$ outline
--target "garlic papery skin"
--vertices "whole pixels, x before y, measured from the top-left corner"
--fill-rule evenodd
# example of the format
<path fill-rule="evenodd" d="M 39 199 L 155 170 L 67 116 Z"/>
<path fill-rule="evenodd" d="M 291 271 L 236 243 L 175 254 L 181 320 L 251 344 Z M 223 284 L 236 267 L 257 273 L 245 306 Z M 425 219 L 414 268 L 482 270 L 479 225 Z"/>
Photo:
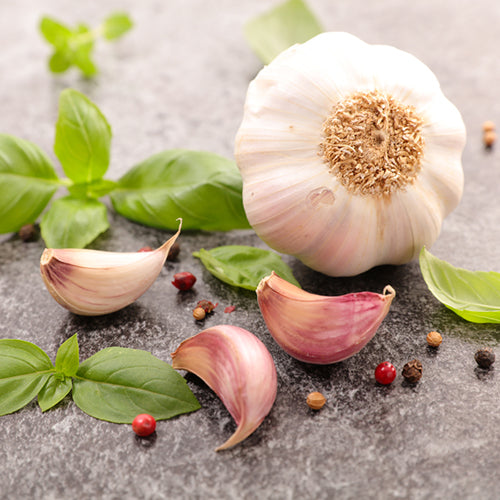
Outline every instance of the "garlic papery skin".
<path fill-rule="evenodd" d="M 42 278 L 49 292 L 58 303 L 75 314 L 90 316 L 103 315 L 117 311 L 129 305 L 146 292 L 156 279 L 161 271 L 170 249 L 180 233 L 182 221 L 175 235 L 158 248 L 148 252 L 112 252 L 84 249 L 45 249 L 40 259 L 40 269 Z"/>
<path fill-rule="evenodd" d="M 465 144 L 465 127 L 459 112 L 444 96 L 435 75 L 414 56 L 389 46 L 370 45 L 347 33 L 323 33 L 304 43 L 287 49 L 259 73 L 249 86 L 242 123 L 236 136 L 235 155 L 243 180 L 243 201 L 248 220 L 261 239 L 278 252 L 293 255 L 315 270 L 334 276 L 352 276 L 382 264 L 403 264 L 417 257 L 421 248 L 432 244 L 439 235 L 443 220 L 459 203 L 463 190 L 462 151 Z"/>
<path fill-rule="evenodd" d="M 330 364 L 349 358 L 358 352 L 372 339 L 381 323 L 387 314 L 395 294 L 394 289 L 388 285 L 381 294 L 370 292 L 353 293 L 339 296 L 322 296 L 307 292 L 284 280 L 274 273 L 260 281 L 256 292 L 260 309 L 269 331 L 280 347 L 293 357 L 301 361 L 314 364 Z"/>
<path fill-rule="evenodd" d="M 237 424 L 237 429 L 227 441 L 215 450 L 220 451 L 231 447 L 242 441 L 257 429 L 271 409 L 275 400 L 277 391 L 277 377 L 275 365 L 271 355 L 263 343 L 252 333 L 239 327 L 227 325 L 220 325 L 209 328 L 182 342 L 173 354 L 173 368 L 189 371 L 201 378 L 219 397 Z"/>

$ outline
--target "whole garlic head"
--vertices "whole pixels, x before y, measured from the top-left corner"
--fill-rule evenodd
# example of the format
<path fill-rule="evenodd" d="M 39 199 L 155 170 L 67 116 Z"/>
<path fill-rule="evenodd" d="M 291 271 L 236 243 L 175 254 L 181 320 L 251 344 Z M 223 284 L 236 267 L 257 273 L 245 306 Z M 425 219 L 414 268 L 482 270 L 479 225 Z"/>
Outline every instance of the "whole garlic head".
<path fill-rule="evenodd" d="M 249 86 L 243 120 L 236 138 L 235 155 L 243 180 L 243 201 L 248 220 L 260 238 L 277 251 L 296 256 L 311 268 L 332 276 L 353 276 L 380 264 L 403 264 L 415 258 L 423 245 L 430 247 L 439 235 L 443 219 L 459 204 L 463 190 L 462 151 L 465 144 L 465 127 L 459 112 L 444 96 L 435 75 L 414 56 L 389 46 L 370 45 L 347 33 L 323 33 L 303 44 L 290 47 L 262 70 Z"/>

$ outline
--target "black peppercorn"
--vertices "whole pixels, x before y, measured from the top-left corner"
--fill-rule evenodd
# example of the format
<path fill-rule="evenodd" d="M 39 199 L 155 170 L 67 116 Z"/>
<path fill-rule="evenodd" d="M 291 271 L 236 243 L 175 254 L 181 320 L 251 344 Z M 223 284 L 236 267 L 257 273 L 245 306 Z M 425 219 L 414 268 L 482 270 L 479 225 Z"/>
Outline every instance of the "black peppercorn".
<path fill-rule="evenodd" d="M 414 359 L 403 366 L 402 374 L 406 381 L 411 383 L 415 383 L 419 381 L 422 375 L 422 363 L 418 359 Z"/>
<path fill-rule="evenodd" d="M 491 348 L 484 348 L 479 350 L 475 354 L 475 360 L 479 366 L 484 369 L 489 369 L 495 361 L 495 355 Z"/>
<path fill-rule="evenodd" d="M 28 224 L 21 227 L 18 233 L 21 240 L 25 242 L 29 242 L 35 240 L 36 234 L 36 230 L 34 224 Z"/>
<path fill-rule="evenodd" d="M 180 252 L 180 247 L 179 243 L 175 242 L 171 247 L 167 256 L 167 261 L 175 261 L 177 258 Z"/>

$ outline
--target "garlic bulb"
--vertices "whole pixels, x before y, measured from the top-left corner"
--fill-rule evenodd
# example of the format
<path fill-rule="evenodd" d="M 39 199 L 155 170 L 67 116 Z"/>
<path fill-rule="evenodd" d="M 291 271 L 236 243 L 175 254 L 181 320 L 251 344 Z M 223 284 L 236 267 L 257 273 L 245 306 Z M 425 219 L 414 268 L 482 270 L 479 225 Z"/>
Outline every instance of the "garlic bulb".
<path fill-rule="evenodd" d="M 260 309 L 269 331 L 280 347 L 293 357 L 301 361 L 316 364 L 330 364 L 344 360 L 359 352 L 373 337 L 389 311 L 395 292 L 389 284 L 385 287 L 382 294 L 370 292 L 360 292 L 337 296 L 323 296 L 307 292 L 284 280 L 274 273 L 260 281 L 256 292 Z"/>
<path fill-rule="evenodd" d="M 149 289 L 160 273 L 170 249 L 180 233 L 182 221 L 180 222 L 178 232 L 161 246 L 154 250 L 146 252 L 112 252 L 84 249 L 45 249 L 40 259 L 40 270 L 42 278 L 49 292 L 58 303 L 75 314 L 93 316 L 111 313 L 128 306 Z"/>
<path fill-rule="evenodd" d="M 279 252 L 294 255 L 311 268 L 332 276 L 356 275 L 377 265 L 406 263 L 416 257 L 423 245 L 430 246 L 439 235 L 442 221 L 459 203 L 463 188 L 461 155 L 465 142 L 465 128 L 459 112 L 443 95 L 436 77 L 424 64 L 411 55 L 389 46 L 370 45 L 347 33 L 324 33 L 303 44 L 291 47 L 262 69 L 248 89 L 243 120 L 236 138 L 235 155 L 243 180 L 243 200 L 248 220 L 262 240 Z"/>
<path fill-rule="evenodd" d="M 232 447 L 246 438 L 259 426 L 271 409 L 275 400 L 277 391 L 277 377 L 275 365 L 271 355 L 263 343 L 252 333 L 239 327 L 227 325 L 219 325 L 207 329 L 182 342 L 172 356 L 173 368 L 187 370 L 199 376 L 220 398 L 236 422 L 237 428 L 231 437 L 215 450 L 218 451 Z"/>

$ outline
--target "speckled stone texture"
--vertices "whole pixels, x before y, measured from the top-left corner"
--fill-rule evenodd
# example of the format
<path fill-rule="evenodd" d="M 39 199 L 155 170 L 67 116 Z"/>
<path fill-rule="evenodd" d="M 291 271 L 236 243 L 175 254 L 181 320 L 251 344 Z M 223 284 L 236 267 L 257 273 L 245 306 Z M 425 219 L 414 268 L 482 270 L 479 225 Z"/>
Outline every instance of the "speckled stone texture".
<path fill-rule="evenodd" d="M 151 289 L 141 299 L 121 312 L 99 318 L 80 318 L 62 309 L 45 290 L 37 269 L 44 242 L 22 243 L 17 236 L 7 235 L 0 238 L 0 338 L 18 338 L 39 344 L 53 359 L 59 345 L 77 331 L 83 360 L 104 347 L 117 346 L 145 349 L 166 361 L 181 341 L 207 327 L 227 322 L 253 331 L 271 351 L 278 371 L 278 395 L 271 413 L 255 433 L 235 448 L 218 454 L 213 450 L 232 434 L 236 426 L 218 398 L 194 375 L 185 376 L 203 408 L 197 412 L 159 423 L 152 439 L 137 439 L 129 426 L 98 421 L 81 412 L 69 398 L 43 415 L 35 401 L 17 413 L 0 418 L 0 499 L 255 499 L 349 499 L 353 498 L 408 499 L 499 499 L 500 382 L 497 370 L 478 370 L 473 355 L 480 346 L 498 347 L 499 327 L 467 323 L 437 302 L 427 289 L 416 262 L 400 267 L 380 267 L 355 278 L 333 279 L 312 271 L 293 259 L 286 258 L 305 290 L 328 295 L 367 290 L 379 292 L 389 283 L 398 291 L 389 314 L 374 339 L 357 356 L 333 366 L 317 367 L 296 361 L 281 351 L 267 332 L 253 293 L 224 285 L 207 272 L 190 252 L 223 244 L 247 244 L 265 247 L 250 230 L 227 233 L 184 232 L 180 238 L 182 249 L 178 261 L 167 265 Z M 159 151 L 178 147 L 212 151 L 231 158 L 235 133 L 241 119 L 246 87 L 261 66 L 242 36 L 245 21 L 276 3 L 271 1 L 191 0 L 107 0 L 79 3 L 60 0 L 0 1 L 0 130 L 39 144 L 55 161 L 52 149 L 59 91 L 69 86 L 83 91 L 100 106 L 113 127 L 112 161 L 107 178 L 116 179 L 137 162 Z M 465 190 L 462 204 L 445 222 L 441 236 L 432 249 L 435 254 L 463 268 L 500 271 L 499 152 L 483 149 L 480 124 L 487 119 L 500 122 L 500 66 L 498 62 L 500 3 L 494 0 L 421 0 L 417 2 L 348 0 L 310 0 L 310 4 L 327 29 L 348 31 L 372 43 L 392 44 L 417 56 L 437 74 L 445 93 L 462 112 L 469 134 L 464 156 Z M 71 72 L 56 78 L 45 69 L 49 48 L 37 33 L 37 23 L 44 12 L 71 23 L 83 20 L 93 25 L 117 8 L 131 13 L 137 27 L 116 44 L 99 43 L 95 57 L 102 73 L 90 82 Z M 111 229 L 93 244 L 94 249 L 133 250 L 163 242 L 169 234 L 128 222 L 110 211 Z M 414 357 L 423 363 L 423 377 L 416 386 L 406 384 L 400 374 L 390 387 L 377 386 L 372 373 L 379 362 L 390 359 L 399 371 Z M 175 271 L 191 271 L 199 278 L 194 290 L 180 294 L 169 282 Z M 200 298 L 220 303 L 215 312 L 200 325 L 191 318 L 191 310 Z M 305 403 L 308 392 L 321 390 L 329 400 L 320 412 L 312 412 Z M 428 348 L 424 337 L 431 330 L 439 330 L 445 339 L 437 351 Z M 226 305 L 237 306 L 231 315 L 223 312 Z"/>

